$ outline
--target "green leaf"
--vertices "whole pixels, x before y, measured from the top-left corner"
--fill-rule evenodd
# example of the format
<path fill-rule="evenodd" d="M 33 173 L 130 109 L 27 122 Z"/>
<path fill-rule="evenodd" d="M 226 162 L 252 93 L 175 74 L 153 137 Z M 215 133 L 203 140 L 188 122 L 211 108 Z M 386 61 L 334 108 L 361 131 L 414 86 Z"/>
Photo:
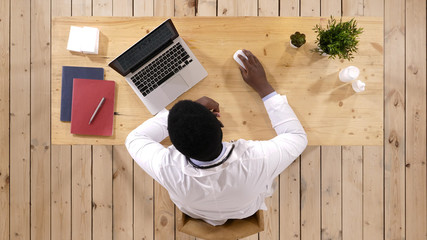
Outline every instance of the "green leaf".
<path fill-rule="evenodd" d="M 343 59 L 352 60 L 353 56 L 353 53 L 357 52 L 358 36 L 363 32 L 363 28 L 357 28 L 357 23 L 354 18 L 347 22 L 342 22 L 342 18 L 340 18 L 339 22 L 331 16 L 325 29 L 321 25 L 316 25 L 313 29 L 316 34 L 317 32 L 316 40 L 315 42 L 318 48 L 312 50 L 313 52 L 317 52 L 321 54 L 325 53 L 329 54 L 332 59 L 336 58 Z"/>

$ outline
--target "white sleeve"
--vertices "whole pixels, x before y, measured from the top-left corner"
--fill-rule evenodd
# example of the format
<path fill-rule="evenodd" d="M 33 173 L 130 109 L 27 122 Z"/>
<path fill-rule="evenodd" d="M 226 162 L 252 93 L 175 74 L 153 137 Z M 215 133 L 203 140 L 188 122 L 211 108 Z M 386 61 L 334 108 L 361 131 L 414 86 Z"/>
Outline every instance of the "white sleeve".
<path fill-rule="evenodd" d="M 162 163 L 165 157 L 168 153 L 168 151 L 160 142 L 168 136 L 167 125 L 167 121 L 169 112 L 165 108 L 154 117 L 147 120 L 135 129 L 127 136 L 125 144 L 129 153 L 141 168 L 157 181 L 161 183 L 160 175 L 158 174 Z"/>
<path fill-rule="evenodd" d="M 300 122 L 287 101 L 287 97 L 277 94 L 265 101 L 264 104 L 268 113 L 271 123 L 277 134 L 277 136 L 270 140 L 260 142 L 265 158 L 268 175 L 273 178 L 279 175 L 284 170 L 303 152 L 307 145 L 307 139 L 306 134 Z"/>

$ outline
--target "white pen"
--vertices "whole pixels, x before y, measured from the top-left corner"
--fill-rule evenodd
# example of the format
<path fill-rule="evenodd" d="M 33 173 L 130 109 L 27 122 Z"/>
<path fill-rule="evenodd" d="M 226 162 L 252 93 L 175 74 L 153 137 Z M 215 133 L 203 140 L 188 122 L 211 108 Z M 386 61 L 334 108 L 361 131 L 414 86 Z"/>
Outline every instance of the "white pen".
<path fill-rule="evenodd" d="M 90 117 L 89 125 L 90 125 L 96 115 L 100 108 L 103 104 L 105 100 L 105 97 L 103 97 L 99 103 L 91 118 Z"/>

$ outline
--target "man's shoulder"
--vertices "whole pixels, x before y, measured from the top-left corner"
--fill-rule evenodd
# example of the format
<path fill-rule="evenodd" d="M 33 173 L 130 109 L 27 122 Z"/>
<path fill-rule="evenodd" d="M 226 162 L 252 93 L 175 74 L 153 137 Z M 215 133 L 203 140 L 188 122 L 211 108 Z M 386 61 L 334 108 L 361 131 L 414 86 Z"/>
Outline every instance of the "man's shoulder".
<path fill-rule="evenodd" d="M 257 158 L 258 159 L 263 157 L 263 152 L 261 146 L 260 141 L 255 140 L 251 140 L 239 139 L 240 140 L 233 141 L 231 142 L 235 145 L 235 149 L 236 155 L 240 156 L 241 159 L 253 158 Z"/>
<path fill-rule="evenodd" d="M 178 167 L 176 166 L 182 165 L 182 163 L 186 161 L 186 160 L 185 156 L 180 153 L 175 147 L 171 146 L 168 147 L 163 149 L 161 154 L 160 152 L 158 153 L 162 156 L 160 158 L 156 158 L 155 161 L 151 161 L 153 166 L 154 167 L 159 170 L 172 167 L 173 168 Z"/>

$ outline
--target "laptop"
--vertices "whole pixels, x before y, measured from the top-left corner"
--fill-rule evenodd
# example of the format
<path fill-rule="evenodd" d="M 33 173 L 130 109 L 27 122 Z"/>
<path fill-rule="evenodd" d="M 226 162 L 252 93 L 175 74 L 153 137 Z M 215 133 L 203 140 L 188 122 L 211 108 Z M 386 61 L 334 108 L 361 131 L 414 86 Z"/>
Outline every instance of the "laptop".
<path fill-rule="evenodd" d="M 168 19 L 112 61 L 108 65 L 123 76 L 131 87 L 147 108 L 151 114 L 155 115 L 157 113 L 181 95 L 207 76 L 207 72 L 190 49 L 179 35 L 170 18 Z"/>

